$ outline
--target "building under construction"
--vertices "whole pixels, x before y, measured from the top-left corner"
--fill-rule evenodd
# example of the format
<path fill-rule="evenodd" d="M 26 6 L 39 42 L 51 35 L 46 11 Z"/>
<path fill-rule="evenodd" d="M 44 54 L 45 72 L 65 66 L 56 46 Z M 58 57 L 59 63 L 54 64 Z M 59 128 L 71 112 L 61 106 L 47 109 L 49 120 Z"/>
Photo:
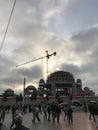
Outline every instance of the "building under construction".
<path fill-rule="evenodd" d="M 48 76 L 46 83 L 45 82 L 42 78 L 39 82 L 39 86 L 38 91 L 40 96 L 44 96 L 42 95 L 47 94 L 51 96 L 56 96 L 56 94 L 59 94 L 61 96 L 68 96 L 69 94 L 73 94 L 82 93 L 82 81 L 79 79 L 78 79 L 75 81 L 73 74 L 72 74 L 69 72 L 59 71 L 57 71 L 53 73 Z"/>

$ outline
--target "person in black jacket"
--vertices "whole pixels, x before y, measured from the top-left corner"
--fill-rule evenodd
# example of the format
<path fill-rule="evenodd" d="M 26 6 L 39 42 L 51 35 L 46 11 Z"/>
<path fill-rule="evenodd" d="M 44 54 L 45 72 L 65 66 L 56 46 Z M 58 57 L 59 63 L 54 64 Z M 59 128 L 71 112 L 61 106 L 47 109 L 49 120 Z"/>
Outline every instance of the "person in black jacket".
<path fill-rule="evenodd" d="M 96 128 L 98 128 L 98 104 L 95 104 L 94 109 L 94 114 L 95 118 Z"/>
<path fill-rule="evenodd" d="M 90 103 L 88 106 L 89 112 L 89 118 L 91 121 L 92 117 L 95 122 L 94 110 L 95 103 L 94 105 L 94 103 Z"/>
<path fill-rule="evenodd" d="M 57 123 L 59 123 L 60 116 L 61 110 L 61 106 L 60 108 L 59 104 L 56 105 L 56 111 L 55 109 L 57 118 Z"/>
<path fill-rule="evenodd" d="M 73 111 L 70 104 L 69 106 L 68 104 L 67 111 L 67 117 L 69 125 L 72 124 L 73 124 Z"/>
<path fill-rule="evenodd" d="M 22 117 L 21 116 L 17 116 L 15 119 L 15 123 L 16 127 L 13 129 L 11 130 L 30 130 L 30 129 L 23 125 L 22 124 Z"/>

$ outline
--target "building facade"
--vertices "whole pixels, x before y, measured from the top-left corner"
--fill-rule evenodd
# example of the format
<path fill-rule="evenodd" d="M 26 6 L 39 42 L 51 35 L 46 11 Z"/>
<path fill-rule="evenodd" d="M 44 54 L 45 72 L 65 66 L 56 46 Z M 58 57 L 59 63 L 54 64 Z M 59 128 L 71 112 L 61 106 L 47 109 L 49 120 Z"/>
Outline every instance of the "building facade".
<path fill-rule="evenodd" d="M 46 83 L 45 83 L 43 79 L 42 78 L 39 82 L 39 89 L 38 87 L 39 95 L 42 96 L 44 95 L 42 94 L 47 94 L 51 96 L 56 96 L 56 94 L 59 94 L 61 96 L 68 96 L 70 94 L 74 94 L 81 93 L 82 91 L 82 82 L 79 78 L 76 83 L 73 75 L 74 74 L 71 74 L 70 72 L 58 71 L 57 71 L 53 73 L 48 76 Z"/>

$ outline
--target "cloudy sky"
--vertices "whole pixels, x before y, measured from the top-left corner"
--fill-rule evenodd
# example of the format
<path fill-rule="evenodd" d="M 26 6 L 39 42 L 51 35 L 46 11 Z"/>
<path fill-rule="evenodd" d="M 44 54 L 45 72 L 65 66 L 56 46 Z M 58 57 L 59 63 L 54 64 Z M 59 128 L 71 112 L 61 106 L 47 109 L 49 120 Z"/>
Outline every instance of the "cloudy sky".
<path fill-rule="evenodd" d="M 98 51 L 98 0 L 16 0 L 16 3 L 11 20 L 5 39 L 2 49 L 0 53 L 0 93 L 9 88 L 13 89 L 16 93 L 22 91 L 23 87 L 23 81 L 26 77 L 26 86 L 31 85 L 35 85 L 37 88 L 38 86 L 39 79 L 44 78 L 48 75 L 46 73 L 47 67 L 46 62 L 46 58 L 40 59 L 34 62 L 30 62 L 30 63 L 19 67 L 15 67 L 30 60 L 31 61 L 46 55 L 46 50 L 48 50 L 49 54 L 56 52 L 57 54 L 56 56 L 52 56 L 48 61 L 49 65 L 48 67 L 49 73 L 51 73 L 59 70 L 72 72 L 76 81 L 79 77 L 82 81 L 83 87 L 87 86 L 92 90 L 98 93 L 98 57 L 97 59 Z M 14 0 L 0 0 L 0 46 L 1 46 L 5 31 L 11 11 L 13 6 Z"/>

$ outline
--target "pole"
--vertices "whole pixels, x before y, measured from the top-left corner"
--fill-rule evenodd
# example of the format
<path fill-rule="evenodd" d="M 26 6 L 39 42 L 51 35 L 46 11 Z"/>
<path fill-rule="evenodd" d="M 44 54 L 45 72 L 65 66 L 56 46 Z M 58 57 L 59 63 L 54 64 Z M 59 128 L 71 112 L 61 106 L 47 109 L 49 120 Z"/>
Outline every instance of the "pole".
<path fill-rule="evenodd" d="M 23 107 L 25 103 L 25 90 L 26 78 L 24 78 L 24 82 L 23 89 Z"/>

